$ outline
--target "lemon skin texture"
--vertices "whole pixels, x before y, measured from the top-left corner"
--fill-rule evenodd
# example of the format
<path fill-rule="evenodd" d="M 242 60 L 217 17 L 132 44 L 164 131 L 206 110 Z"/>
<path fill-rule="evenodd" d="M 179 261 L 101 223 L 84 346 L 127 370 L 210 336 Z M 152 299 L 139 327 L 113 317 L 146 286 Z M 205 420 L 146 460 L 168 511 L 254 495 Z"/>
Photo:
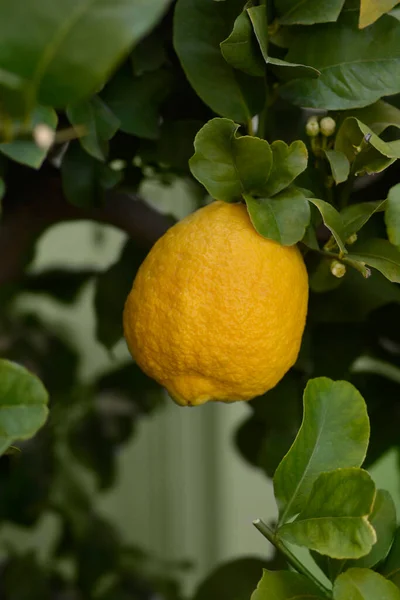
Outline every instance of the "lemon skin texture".
<path fill-rule="evenodd" d="M 308 299 L 308 277 L 302 257 L 297 247 L 282 246 L 259 235 L 251 223 L 245 205 L 216 201 L 190 215 L 172 227 L 153 247 L 140 267 L 125 305 L 123 320 L 125 337 L 132 356 L 144 372 L 164 386 L 177 404 L 193 406 L 212 400 L 228 402 L 251 399 L 273 388 L 296 361 L 305 324 Z"/>

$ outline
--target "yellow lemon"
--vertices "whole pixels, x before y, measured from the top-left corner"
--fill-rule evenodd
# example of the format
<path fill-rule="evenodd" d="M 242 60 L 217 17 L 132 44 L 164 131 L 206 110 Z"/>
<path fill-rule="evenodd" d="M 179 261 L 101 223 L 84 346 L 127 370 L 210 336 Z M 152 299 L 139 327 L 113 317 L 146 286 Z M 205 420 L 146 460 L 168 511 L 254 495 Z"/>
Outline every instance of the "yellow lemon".
<path fill-rule="evenodd" d="M 296 361 L 305 324 L 308 296 L 307 272 L 301 255 L 296 246 L 286 247 L 260 236 L 251 223 L 245 205 L 216 201 L 190 215 L 172 227 L 154 246 L 139 269 L 124 309 L 124 332 L 130 352 L 143 371 L 166 388 L 173 399 L 180 405 L 199 405 L 211 400 L 229 401 L 248 400 L 273 388 Z"/>

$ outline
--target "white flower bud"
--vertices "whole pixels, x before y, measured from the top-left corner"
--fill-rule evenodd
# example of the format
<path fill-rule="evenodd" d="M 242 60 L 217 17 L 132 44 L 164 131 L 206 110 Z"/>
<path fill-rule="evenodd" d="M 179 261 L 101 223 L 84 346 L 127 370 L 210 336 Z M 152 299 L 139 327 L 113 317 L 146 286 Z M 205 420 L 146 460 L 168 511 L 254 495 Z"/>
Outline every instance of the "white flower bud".
<path fill-rule="evenodd" d="M 308 120 L 306 124 L 306 134 L 310 137 L 316 137 L 319 133 L 320 130 L 318 122 L 317 117 L 313 116 L 308 119 Z"/>
<path fill-rule="evenodd" d="M 330 267 L 331 272 L 334 276 L 338 278 L 342 278 L 346 273 L 346 266 L 342 263 L 336 260 L 332 260 Z"/>
<path fill-rule="evenodd" d="M 326 137 L 328 137 L 334 134 L 336 127 L 336 123 L 334 119 L 330 117 L 325 117 L 323 118 L 322 118 L 319 125 L 320 125 L 320 129 L 322 134 Z"/>
<path fill-rule="evenodd" d="M 47 151 L 51 147 L 54 142 L 55 136 L 55 132 L 52 128 L 45 124 L 39 124 L 34 127 L 33 132 L 33 138 L 37 146 L 41 149 Z"/>

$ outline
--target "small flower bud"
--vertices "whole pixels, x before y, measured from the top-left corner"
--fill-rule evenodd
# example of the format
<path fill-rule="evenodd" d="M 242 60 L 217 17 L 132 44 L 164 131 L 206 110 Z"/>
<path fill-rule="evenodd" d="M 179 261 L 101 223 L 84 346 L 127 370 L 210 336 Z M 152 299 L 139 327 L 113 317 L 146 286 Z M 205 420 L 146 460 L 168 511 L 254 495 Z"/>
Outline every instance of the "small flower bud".
<path fill-rule="evenodd" d="M 332 260 L 330 267 L 331 272 L 334 276 L 338 278 L 342 278 L 346 273 L 346 266 L 342 263 L 336 260 Z"/>
<path fill-rule="evenodd" d="M 358 238 L 357 233 L 353 233 L 346 241 L 346 243 L 350 245 L 356 242 Z"/>
<path fill-rule="evenodd" d="M 54 141 L 55 137 L 55 132 L 52 128 L 45 124 L 39 124 L 34 127 L 33 132 L 33 138 L 37 146 L 41 149 L 47 151 L 52 145 Z"/>
<path fill-rule="evenodd" d="M 320 124 L 320 129 L 322 134 L 326 137 L 332 136 L 334 134 L 336 127 L 336 123 L 334 119 L 330 117 L 325 117 L 321 119 Z"/>
<path fill-rule="evenodd" d="M 313 116 L 308 119 L 308 120 L 306 124 L 306 134 L 310 137 L 316 137 L 319 133 L 320 130 L 318 122 L 317 117 Z"/>

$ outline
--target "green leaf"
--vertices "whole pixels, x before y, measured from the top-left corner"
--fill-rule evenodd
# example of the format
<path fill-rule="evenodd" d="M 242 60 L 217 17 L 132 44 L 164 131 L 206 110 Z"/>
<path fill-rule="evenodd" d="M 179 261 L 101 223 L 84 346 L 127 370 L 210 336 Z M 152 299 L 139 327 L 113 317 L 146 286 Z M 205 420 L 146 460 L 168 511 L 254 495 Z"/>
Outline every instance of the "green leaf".
<path fill-rule="evenodd" d="M 304 392 L 304 413 L 302 425 L 291 448 L 280 464 L 274 476 L 274 488 L 279 507 L 281 524 L 301 511 L 305 506 L 313 484 L 321 472 L 348 467 L 359 467 L 365 458 L 369 437 L 369 421 L 364 400 L 357 390 L 350 383 L 343 381 L 334 381 L 321 377 L 309 381 Z"/>
<path fill-rule="evenodd" d="M 174 19 L 174 46 L 183 68 L 190 83 L 202 100 L 216 113 L 242 123 L 246 122 L 263 108 L 265 99 L 264 79 L 251 77 L 236 71 L 225 61 L 221 53 L 220 44 L 231 33 L 234 21 L 243 8 L 243 0 L 231 0 L 227 2 L 215 2 L 211 0 L 177 0 Z"/>
<path fill-rule="evenodd" d="M 310 210 L 308 202 L 301 191 L 295 188 L 288 188 L 272 198 L 259 198 L 255 199 L 250 196 L 245 195 L 245 198 L 250 218 L 255 228 L 262 236 L 275 241 L 283 245 L 293 245 L 302 239 L 310 220 Z"/>
<path fill-rule="evenodd" d="M 275 5 L 278 15 L 279 22 L 284 25 L 293 25 L 297 24 L 306 25 L 336 21 L 343 7 L 344 0 L 332 0 L 329 2 L 321 2 L 318 0 L 276 0 Z"/>
<path fill-rule="evenodd" d="M 380 0 L 377 3 L 376 0 L 361 0 L 359 22 L 359 29 L 364 28 L 372 24 L 383 15 L 387 13 L 399 3 L 399 0 Z"/>
<path fill-rule="evenodd" d="M 320 591 L 313 582 L 303 575 L 295 572 L 287 571 L 269 571 L 264 569 L 263 576 L 256 589 L 251 596 L 251 600 L 294 600 L 302 598 L 306 598 L 310 600 L 323 600 L 324 596 L 322 596 Z"/>
<path fill-rule="evenodd" d="M 16 139 L 11 142 L 0 144 L 0 152 L 19 163 L 24 164 L 35 169 L 39 169 L 47 156 L 47 150 L 39 148 L 32 139 Z M 43 124 L 48 125 L 51 129 L 55 130 L 58 120 L 57 114 L 52 108 L 41 106 L 37 106 L 33 112 L 26 128 L 31 131 L 36 125 Z M 19 121 L 15 121 L 14 125 L 17 130 L 23 124 Z"/>
<path fill-rule="evenodd" d="M 122 70 L 113 78 L 102 93 L 103 99 L 120 122 L 120 127 L 123 132 L 147 139 L 157 139 L 159 135 L 160 123 L 160 107 L 169 93 L 171 84 L 171 73 L 163 68 L 159 70 L 148 72 L 139 77 L 133 77 L 129 70 Z"/>
<path fill-rule="evenodd" d="M 307 168 L 308 156 L 307 148 L 303 142 L 299 140 L 293 142 L 289 147 L 284 141 L 276 140 L 271 145 L 271 149 L 273 158 L 272 167 L 264 193 L 267 196 L 273 196 L 288 186 Z"/>
<path fill-rule="evenodd" d="M 394 245 L 400 247 L 400 184 L 397 184 L 390 189 L 387 200 L 385 214 L 385 222 L 389 241 Z"/>
<path fill-rule="evenodd" d="M 398 42 L 400 31 L 400 22 L 389 16 L 384 16 L 367 29 L 358 30 L 357 11 L 347 11 L 336 24 L 314 26 L 312 36 L 307 28 L 297 31 L 290 44 L 286 60 L 300 62 L 312 66 L 322 72 L 318 79 L 300 79 L 289 82 L 282 87 L 281 92 L 285 98 L 297 105 L 332 110 L 339 110 L 357 108 L 371 104 L 384 96 L 398 93 L 400 89 L 400 50 Z M 322 7 L 326 4 L 318 2 Z M 371 47 L 371 39 L 375 41 Z"/>
<path fill-rule="evenodd" d="M 224 58 L 231 66 L 253 76 L 263 76 L 265 71 L 265 66 L 253 33 L 252 25 L 245 8 L 237 18 L 234 23 L 233 29 L 229 37 L 220 44 L 221 51 Z"/>
<path fill-rule="evenodd" d="M 78 101 L 96 91 L 131 47 L 158 21 L 170 0 L 154 0 L 150 3 L 146 0 L 72 0 L 56 3 L 51 0 L 40 0 L 27 4 L 25 0 L 16 0 L 12 4 L 4 3 L 0 28 L 2 43 L 0 51 L 0 68 L 24 80 L 24 92 L 28 107 L 38 101 L 43 104 L 61 108 Z"/>
<path fill-rule="evenodd" d="M 86 152 L 98 160 L 104 161 L 108 153 L 107 143 L 116 133 L 120 125 L 119 121 L 109 108 L 99 97 L 96 96 L 91 99 L 83 101 L 67 108 L 67 115 L 70 122 L 78 131 L 80 143 Z"/>
<path fill-rule="evenodd" d="M 341 216 L 335 208 L 327 202 L 313 198 L 308 198 L 308 201 L 314 205 L 319 211 L 325 225 L 331 232 L 339 248 L 342 253 L 348 253 L 344 245 L 344 241 L 346 240 L 344 228 Z"/>
<path fill-rule="evenodd" d="M 99 186 L 98 177 L 100 163 L 84 151 L 78 142 L 72 142 L 69 147 L 63 159 L 61 170 L 63 192 L 70 203 L 80 207 L 90 207 L 99 204 L 101 191 Z"/>
<path fill-rule="evenodd" d="M 281 77 L 286 80 L 293 78 L 304 77 L 316 78 L 320 75 L 318 70 L 308 66 L 296 63 L 288 62 L 284 60 L 276 58 L 270 56 L 268 50 L 268 29 L 267 14 L 265 5 L 252 7 L 247 9 L 247 13 L 250 19 L 263 57 L 266 64 L 274 67 L 274 71 Z"/>
<path fill-rule="evenodd" d="M 193 600 L 220 600 L 224 597 L 231 597 L 237 600 L 249 600 L 250 596 L 261 576 L 267 562 L 256 558 L 243 558 L 228 562 L 217 568 L 202 582 L 194 594 Z"/>
<path fill-rule="evenodd" d="M 336 559 L 359 558 L 369 553 L 376 540 L 376 535 L 374 530 L 367 519 L 372 510 L 376 492 L 374 482 L 366 471 L 356 468 L 345 468 L 320 474 L 313 484 L 308 501 L 303 510 L 293 522 L 284 525 L 278 529 L 277 535 L 283 540 L 290 543 L 305 547 Z"/>
<path fill-rule="evenodd" d="M 348 256 L 349 259 L 362 262 L 380 271 L 389 281 L 393 282 L 400 283 L 400 251 L 388 241 L 383 239 L 373 238 L 355 244 L 352 248 L 352 252 Z"/>
<path fill-rule="evenodd" d="M 383 566 L 380 570 L 383 575 L 388 579 L 392 581 L 400 589 L 400 526 L 396 531 L 394 538 L 394 540 L 387 558 Z"/>
<path fill-rule="evenodd" d="M 342 183 L 347 180 L 350 170 L 350 164 L 348 159 L 344 153 L 340 151 L 332 149 L 334 150 L 326 150 L 325 154 L 329 162 L 331 169 L 333 178 L 336 184 Z"/>
<path fill-rule="evenodd" d="M 345 114 L 345 115 L 354 117 L 371 128 L 373 132 L 379 135 L 389 126 L 400 127 L 400 110 L 394 106 L 379 99 L 377 102 L 369 106 L 351 111 L 351 115 Z"/>
<path fill-rule="evenodd" d="M 50 268 L 37 273 L 29 273 L 22 279 L 21 284 L 23 290 L 32 293 L 44 294 L 49 296 L 64 304 L 70 304 L 74 303 L 83 286 L 87 283 L 89 279 L 95 275 L 97 271 L 93 269 L 74 269 Z"/>
<path fill-rule="evenodd" d="M 355 568 L 349 570 L 345 573 L 341 574 L 335 581 L 333 591 L 333 600 L 400 600 L 400 592 L 395 585 L 380 575 L 368 569 L 361 569 Z"/>
<path fill-rule="evenodd" d="M 226 201 L 234 201 L 240 199 L 242 194 L 262 193 L 272 167 L 272 153 L 268 142 L 259 138 L 248 136 L 237 137 L 237 131 L 239 126 L 229 119 L 215 118 L 205 124 L 197 134 L 194 143 L 195 153 L 189 162 L 190 169 L 195 178 L 204 185 L 208 192 L 215 198 Z"/>
<path fill-rule="evenodd" d="M 30 439 L 44 424 L 48 414 L 48 394 L 41 381 L 34 375 L 22 366 L 0 358 L 0 454 L 2 454 L 17 440 Z"/>
<path fill-rule="evenodd" d="M 368 202 L 355 204 L 345 207 L 340 213 L 344 227 L 344 239 L 346 240 L 353 234 L 358 232 L 369 220 L 375 213 L 383 211 L 386 205 L 386 201 Z"/>

